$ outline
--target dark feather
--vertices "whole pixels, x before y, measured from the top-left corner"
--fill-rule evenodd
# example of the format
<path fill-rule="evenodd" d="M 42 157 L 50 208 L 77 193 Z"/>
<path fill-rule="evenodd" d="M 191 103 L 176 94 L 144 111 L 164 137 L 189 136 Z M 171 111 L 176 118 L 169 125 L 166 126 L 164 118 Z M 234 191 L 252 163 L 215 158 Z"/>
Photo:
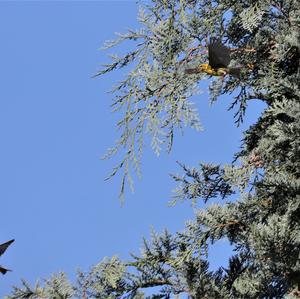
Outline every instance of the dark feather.
<path fill-rule="evenodd" d="M 3 268 L 4 267 L 0 266 L 0 271 L 3 275 L 7 273 L 7 271 L 11 271 L 11 270 Z"/>
<path fill-rule="evenodd" d="M 237 67 L 235 68 L 230 68 L 228 69 L 228 73 L 231 75 L 239 78 L 241 74 L 241 68 Z"/>
<path fill-rule="evenodd" d="M 227 68 L 230 62 L 230 51 L 227 47 L 222 44 L 220 40 L 217 40 L 213 39 L 208 46 L 209 65 L 214 69 L 219 68 Z"/>
<path fill-rule="evenodd" d="M 10 245 L 10 244 L 14 242 L 14 239 L 11 240 L 2 244 L 0 244 L 0 256 L 3 254 Z"/>

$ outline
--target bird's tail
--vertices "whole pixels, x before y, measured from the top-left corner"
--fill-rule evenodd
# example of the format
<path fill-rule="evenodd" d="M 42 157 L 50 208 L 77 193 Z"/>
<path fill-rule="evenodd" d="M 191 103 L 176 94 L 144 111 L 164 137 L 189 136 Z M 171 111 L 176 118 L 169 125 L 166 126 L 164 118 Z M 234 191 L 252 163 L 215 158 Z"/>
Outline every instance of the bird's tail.
<path fill-rule="evenodd" d="M 239 68 L 228 68 L 228 73 L 233 76 L 236 77 L 238 77 L 239 78 L 241 74 L 241 68 L 237 67 Z"/>

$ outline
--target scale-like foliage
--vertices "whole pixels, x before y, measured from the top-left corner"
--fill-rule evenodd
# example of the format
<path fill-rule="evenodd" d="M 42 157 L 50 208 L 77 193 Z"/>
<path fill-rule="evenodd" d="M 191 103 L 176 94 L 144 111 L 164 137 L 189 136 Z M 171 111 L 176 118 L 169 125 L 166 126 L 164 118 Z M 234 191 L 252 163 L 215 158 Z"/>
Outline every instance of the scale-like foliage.
<path fill-rule="evenodd" d="M 120 35 L 117 41 L 109 42 L 107 48 L 126 40 L 136 41 L 136 46 L 123 57 L 112 56 L 112 63 L 106 66 L 98 75 L 132 64 L 128 77 L 114 88 L 116 95 L 114 104 L 115 110 L 123 110 L 124 116 L 117 125 L 121 130 L 121 136 L 115 147 L 109 151 L 109 157 L 125 146 L 125 156 L 111 175 L 124 168 L 122 194 L 126 178 L 130 180 L 131 166 L 139 173 L 139 165 L 142 153 L 144 133 L 150 133 L 152 147 L 158 153 L 165 142 L 171 149 L 175 129 L 186 125 L 199 128 L 198 116 L 189 98 L 197 93 L 197 82 L 203 78 L 203 74 L 187 75 L 183 70 L 207 62 L 206 46 L 210 38 L 217 37 L 232 50 L 232 65 L 241 67 L 241 77 L 224 76 L 211 82 L 211 101 L 216 101 L 220 95 L 234 93 L 229 108 L 236 108 L 236 123 L 242 122 L 249 100 L 257 99 L 265 102 L 266 108 L 258 120 L 245 132 L 241 150 L 236 155 L 233 163 L 229 165 L 213 165 L 202 162 L 198 168 L 191 168 L 181 164 L 184 174 L 172 176 L 178 184 L 174 200 L 192 200 L 195 205 L 199 199 L 206 203 L 213 198 L 224 199 L 197 212 L 195 219 L 187 223 L 184 231 L 172 235 L 166 232 L 161 235 L 153 234 L 150 242 L 145 241 L 140 256 L 133 255 L 131 261 L 123 262 L 116 258 L 106 259 L 86 273 L 78 272 L 78 283 L 71 287 L 64 277 L 56 276 L 42 286 L 32 288 L 25 282 L 23 288 L 15 288 L 10 298 L 40 298 L 44 293 L 65 296 L 52 298 L 69 298 L 73 296 L 83 298 L 180 298 L 180 293 L 192 299 L 207 298 L 244 298 L 300 298 L 300 83 L 300 2 L 296 0 L 153 0 L 140 13 L 141 29 Z M 223 238 L 232 244 L 233 252 L 226 266 L 213 271 L 209 267 L 208 256 L 210 247 Z M 142 294 L 147 287 L 152 295 Z"/>

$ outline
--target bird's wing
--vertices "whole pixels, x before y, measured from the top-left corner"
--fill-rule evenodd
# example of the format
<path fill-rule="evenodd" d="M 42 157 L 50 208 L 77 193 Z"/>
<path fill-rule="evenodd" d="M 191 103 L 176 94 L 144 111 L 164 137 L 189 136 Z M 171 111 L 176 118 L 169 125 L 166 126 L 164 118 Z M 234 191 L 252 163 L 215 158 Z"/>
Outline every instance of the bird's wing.
<path fill-rule="evenodd" d="M 222 44 L 220 40 L 212 40 L 208 46 L 209 65 L 213 68 L 227 68 L 230 62 L 230 51 L 227 47 Z"/>
<path fill-rule="evenodd" d="M 3 268 L 4 267 L 0 266 L 0 271 L 3 275 L 7 273 L 7 271 L 11 271 L 11 270 Z"/>
<path fill-rule="evenodd" d="M 10 244 L 14 242 L 14 239 L 11 240 L 2 244 L 0 244 L 0 256 L 3 254 L 10 245 Z M 1 269 L 0 271 L 1 273 Z"/>

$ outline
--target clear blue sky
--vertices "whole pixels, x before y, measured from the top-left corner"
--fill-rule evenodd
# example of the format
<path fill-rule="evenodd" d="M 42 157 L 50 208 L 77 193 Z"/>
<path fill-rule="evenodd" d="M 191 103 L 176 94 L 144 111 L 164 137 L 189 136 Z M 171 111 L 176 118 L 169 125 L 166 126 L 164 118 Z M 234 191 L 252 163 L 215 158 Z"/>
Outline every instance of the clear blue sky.
<path fill-rule="evenodd" d="M 15 242 L 1 258 L 0 263 L 14 270 L 0 277 L 0 298 L 9 293 L 13 284 L 20 285 L 20 279 L 24 278 L 33 283 L 37 278 L 48 277 L 51 273 L 63 270 L 73 279 L 76 268 L 87 270 L 89 266 L 97 263 L 105 256 L 116 254 L 127 259 L 129 251 L 137 253 L 142 243 L 142 235 L 148 236 L 152 225 L 158 232 L 167 227 L 173 232 L 184 228 L 184 222 L 193 217 L 193 211 L 189 204 L 180 204 L 172 209 L 167 207 L 174 184 L 167 174 L 179 171 L 176 160 L 195 166 L 199 161 L 218 162 L 230 162 L 234 153 L 238 151 L 243 129 L 255 120 L 262 106 L 256 102 L 251 103 L 244 126 L 236 128 L 232 120 L 233 112 L 226 112 L 230 99 L 225 97 L 212 107 L 208 106 L 207 83 L 202 84 L 204 93 L 195 98 L 205 131 L 198 133 L 188 130 L 184 136 L 177 134 L 173 152 L 169 155 L 163 153 L 159 159 L 147 146 L 143 160 L 143 179 L 136 183 L 136 193 L 127 195 L 125 205 L 121 207 L 117 197 L 120 184 L 120 177 L 105 183 L 104 179 L 117 161 L 100 161 L 101 157 L 118 136 L 114 126 L 118 117 L 110 112 L 111 95 L 106 92 L 121 75 L 116 73 L 96 79 L 90 78 L 108 58 L 99 49 L 105 40 L 113 38 L 114 32 L 124 32 L 128 27 L 137 28 L 137 4 L 133 1 L 0 1 L 0 34 L 1 40 L 0 63 L 0 136 L 1 140 L 0 155 L 0 184 L 1 212 L 0 243 L 15 237 Z M 215 265 L 222 260 L 225 251 L 222 246 L 213 252 L 212 260 Z"/>

